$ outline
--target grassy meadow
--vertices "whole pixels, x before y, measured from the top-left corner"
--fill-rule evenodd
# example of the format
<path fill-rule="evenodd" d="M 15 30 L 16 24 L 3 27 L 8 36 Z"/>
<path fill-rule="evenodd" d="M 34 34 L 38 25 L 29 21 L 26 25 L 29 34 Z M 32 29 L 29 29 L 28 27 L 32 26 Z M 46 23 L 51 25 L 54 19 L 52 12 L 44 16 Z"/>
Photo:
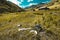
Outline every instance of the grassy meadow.
<path fill-rule="evenodd" d="M 41 10 L 37 11 L 30 11 L 22 12 L 8 13 L 10 12 L 0 14 L 0 40 L 40 40 L 36 38 L 37 35 L 34 36 L 33 33 L 29 33 L 29 30 L 25 31 L 21 32 L 23 31 L 18 31 L 18 27 L 17 26 L 18 24 L 22 24 L 22 27 L 25 28 L 31 27 L 32 29 L 34 27 L 35 23 L 36 22 L 42 25 L 42 28 L 45 29 L 46 33 L 47 31 L 46 36 L 48 34 L 49 35 L 48 38 L 49 36 L 48 40 L 60 40 L 60 10 Z M 46 40 L 45 37 L 41 37 L 41 40 Z M 39 36 L 38 38 L 40 38 Z M 51 32 L 52 32 L 52 33 L 51 34 Z M 53 35 L 53 33 L 54 33 L 54 34 Z M 21 36 L 20 37 L 20 35 L 21 35 Z"/>

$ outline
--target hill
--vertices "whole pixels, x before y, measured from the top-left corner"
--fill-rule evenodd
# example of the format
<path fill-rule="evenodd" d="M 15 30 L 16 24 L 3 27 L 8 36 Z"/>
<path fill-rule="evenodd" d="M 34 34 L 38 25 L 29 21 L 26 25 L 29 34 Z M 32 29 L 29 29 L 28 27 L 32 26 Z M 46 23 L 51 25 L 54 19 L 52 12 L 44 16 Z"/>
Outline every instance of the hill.
<path fill-rule="evenodd" d="M 15 4 L 11 2 L 4 0 L 0 0 L 0 13 L 5 12 L 17 12 L 24 11 L 24 10 Z"/>
<path fill-rule="evenodd" d="M 53 0 L 46 6 L 49 7 L 51 9 L 60 9 L 60 0 Z"/>
<path fill-rule="evenodd" d="M 28 10 L 36 10 L 36 9 L 39 10 L 40 8 L 42 9 L 42 8 L 46 8 L 46 7 L 50 9 L 60 9 L 60 0 L 51 0 L 52 1 L 46 4 L 42 3 L 37 5 L 33 5 L 27 8 Z M 41 7 L 43 7 L 41 8 Z"/>

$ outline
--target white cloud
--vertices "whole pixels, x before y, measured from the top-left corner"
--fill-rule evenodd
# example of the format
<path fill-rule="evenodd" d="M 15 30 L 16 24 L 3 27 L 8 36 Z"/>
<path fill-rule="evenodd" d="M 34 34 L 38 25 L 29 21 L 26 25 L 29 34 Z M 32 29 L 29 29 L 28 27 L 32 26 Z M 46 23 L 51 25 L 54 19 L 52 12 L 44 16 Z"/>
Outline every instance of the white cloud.
<path fill-rule="evenodd" d="M 20 3 L 16 0 L 8 0 L 6 1 L 10 1 L 16 4 L 18 4 Z"/>
<path fill-rule="evenodd" d="M 19 6 L 23 8 L 27 7 L 38 4 L 36 3 L 30 3 L 29 5 L 23 6 Z"/>
<path fill-rule="evenodd" d="M 36 5 L 38 3 L 30 3 L 28 6 Z"/>
<path fill-rule="evenodd" d="M 20 2 L 16 0 L 6 0 L 12 2 L 19 6 L 20 6 L 20 5 L 23 1 L 24 0 L 20 0 L 22 1 Z"/>
<path fill-rule="evenodd" d="M 24 0 L 21 0 L 22 3 Z"/>
<path fill-rule="evenodd" d="M 27 6 L 20 6 L 21 8 L 25 8 Z"/>
<path fill-rule="evenodd" d="M 19 0 L 21 1 L 15 0 L 8 0 L 6 1 L 10 1 L 14 3 L 20 7 L 25 8 L 26 7 L 33 6 L 31 5 L 36 5 L 38 3 L 31 3 L 28 5 L 24 5 L 26 6 L 22 5 L 20 6 L 20 4 L 25 0 Z M 28 2 L 32 1 L 34 0 L 28 0 Z"/>
<path fill-rule="evenodd" d="M 50 1 L 44 1 L 46 2 L 41 2 L 44 3 L 48 3 Z"/>
<path fill-rule="evenodd" d="M 34 0 L 29 0 L 26 2 L 30 2 Z"/>

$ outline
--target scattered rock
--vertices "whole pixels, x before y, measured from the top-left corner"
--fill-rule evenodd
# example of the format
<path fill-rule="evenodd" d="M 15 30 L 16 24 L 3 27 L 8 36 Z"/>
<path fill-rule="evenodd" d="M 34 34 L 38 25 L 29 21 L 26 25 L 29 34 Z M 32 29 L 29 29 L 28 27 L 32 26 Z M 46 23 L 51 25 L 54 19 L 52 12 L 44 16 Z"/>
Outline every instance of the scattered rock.
<path fill-rule="evenodd" d="M 23 24 L 18 24 L 17 27 L 21 27 L 22 25 Z"/>
<path fill-rule="evenodd" d="M 39 32 L 42 31 L 42 28 L 40 24 L 36 24 L 34 29 Z"/>
<path fill-rule="evenodd" d="M 36 34 L 37 36 L 37 31 L 36 30 L 32 30 L 29 32 Z"/>
<path fill-rule="evenodd" d="M 18 31 L 22 31 L 29 30 L 32 28 L 19 28 Z"/>

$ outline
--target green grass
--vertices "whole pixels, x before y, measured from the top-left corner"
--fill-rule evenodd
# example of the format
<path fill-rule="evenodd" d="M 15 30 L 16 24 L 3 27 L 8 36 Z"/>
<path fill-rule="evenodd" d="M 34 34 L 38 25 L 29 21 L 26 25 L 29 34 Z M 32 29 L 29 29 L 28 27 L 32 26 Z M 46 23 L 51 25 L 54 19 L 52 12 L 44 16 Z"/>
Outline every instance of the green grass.
<path fill-rule="evenodd" d="M 22 35 L 24 35 L 24 33 L 25 33 L 25 36 L 20 38 L 18 35 L 21 35 L 20 32 L 17 31 L 18 30 L 17 24 L 22 24 L 23 26 L 22 27 L 33 27 L 35 25 L 35 22 L 36 22 L 42 25 L 42 26 L 43 29 L 46 29 L 46 31 L 50 31 L 57 35 L 58 38 L 58 40 L 60 39 L 60 10 L 40 10 L 40 11 L 16 12 L 16 13 L 7 13 L 5 14 L 3 13 L 3 14 L 0 14 L 0 37 L 2 38 L 0 40 L 4 40 L 3 38 L 5 38 L 5 40 L 6 40 L 6 37 L 8 37 L 9 38 L 11 36 L 12 38 L 11 40 L 13 40 L 14 38 L 15 40 L 26 40 L 26 37 L 25 36 L 29 36 L 29 38 L 27 37 L 28 38 L 28 40 L 31 40 L 32 39 L 32 34 L 28 34 L 29 33 L 29 30 L 25 32 L 23 31 L 23 32 L 21 32 L 21 33 L 23 33 Z M 16 37 L 17 39 L 15 39 Z M 55 38 L 54 40 L 56 40 Z M 28 25 L 30 25 L 28 26 Z M 11 30 L 9 31 L 9 30 Z M 53 36 L 51 35 L 51 36 Z M 25 39 L 24 38 L 25 37 Z M 28 34 L 28 35 L 27 35 Z M 53 37 L 54 38 L 54 37 Z M 10 40 L 10 39 L 9 39 Z"/>

